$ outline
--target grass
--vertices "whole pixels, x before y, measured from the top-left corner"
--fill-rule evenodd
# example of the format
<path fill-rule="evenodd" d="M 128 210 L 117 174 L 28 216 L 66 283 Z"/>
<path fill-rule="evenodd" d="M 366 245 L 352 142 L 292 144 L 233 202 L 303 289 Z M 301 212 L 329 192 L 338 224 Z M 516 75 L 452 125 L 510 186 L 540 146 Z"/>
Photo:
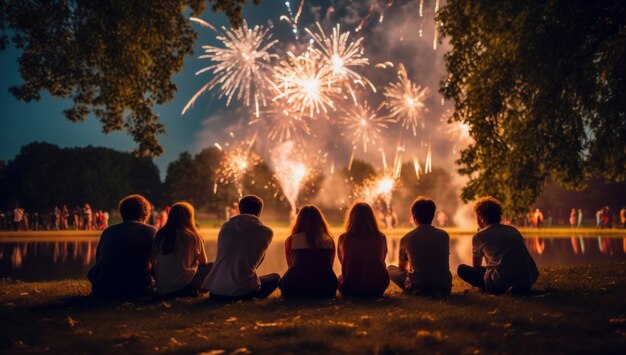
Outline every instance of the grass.
<path fill-rule="evenodd" d="M 144 299 L 123 303 L 97 302 L 89 297 L 89 284 L 84 280 L 32 283 L 7 280 L 0 281 L 0 352 L 37 352 L 41 351 L 91 353 L 129 352 L 236 353 L 301 353 L 305 352 L 358 353 L 433 353 L 587 353 L 622 352 L 626 344 L 626 262 L 612 262 L 572 267 L 544 268 L 536 287 L 541 293 L 531 297 L 490 296 L 469 288 L 455 277 L 452 296 L 442 299 L 420 298 L 403 295 L 395 286 L 390 286 L 384 298 L 379 300 L 353 300 L 340 298 L 326 301 L 285 301 L 276 293 L 266 300 L 224 305 L 217 305 L 204 298 L 175 300 L 166 302 Z"/>

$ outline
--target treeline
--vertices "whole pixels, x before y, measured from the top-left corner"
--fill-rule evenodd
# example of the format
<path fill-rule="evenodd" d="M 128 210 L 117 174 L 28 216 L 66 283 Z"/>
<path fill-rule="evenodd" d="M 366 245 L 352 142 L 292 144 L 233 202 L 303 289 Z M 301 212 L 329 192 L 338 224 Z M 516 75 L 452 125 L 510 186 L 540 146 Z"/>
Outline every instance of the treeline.
<path fill-rule="evenodd" d="M 157 166 L 148 158 L 137 158 L 130 154 L 100 147 L 62 148 L 52 144 L 35 142 L 22 147 L 18 155 L 0 168 L 0 205 L 2 209 L 13 209 L 17 204 L 29 211 L 44 211 L 65 204 L 70 207 L 78 206 L 88 202 L 97 209 L 111 209 L 115 207 L 120 197 L 127 194 L 137 192 L 153 199 L 159 199 L 162 187 Z"/>
<path fill-rule="evenodd" d="M 47 210 L 59 205 L 77 206 L 87 202 L 97 209 L 114 210 L 120 197 L 132 193 L 142 193 L 159 208 L 180 200 L 187 200 L 202 211 L 223 214 L 226 206 L 237 200 L 238 196 L 237 186 L 232 182 L 216 183 L 219 165 L 224 153 L 215 147 L 207 148 L 194 155 L 184 152 L 167 167 L 165 181 L 161 182 L 158 167 L 149 159 L 136 157 L 131 154 L 106 148 L 89 147 L 79 148 L 63 148 L 47 143 L 33 143 L 23 147 L 15 158 L 4 165 L 0 165 L 0 209 L 13 209 L 17 203 L 27 210 Z M 331 175 L 329 171 L 319 171 L 308 179 L 300 194 L 297 204 L 316 203 L 327 209 L 330 215 L 335 211 L 337 217 L 357 197 L 360 186 L 377 173 L 374 167 L 366 162 L 355 160 L 349 170 L 346 166 Z M 451 175 L 443 169 L 436 169 L 417 180 L 412 163 L 405 163 L 391 203 L 402 219 L 412 200 L 420 193 L 433 197 L 446 212 L 451 213 L 457 208 L 457 198 Z M 271 169 L 267 164 L 261 163 L 248 171 L 241 180 L 242 191 L 259 195 L 264 200 L 269 211 L 289 211 L 289 206 Z"/>

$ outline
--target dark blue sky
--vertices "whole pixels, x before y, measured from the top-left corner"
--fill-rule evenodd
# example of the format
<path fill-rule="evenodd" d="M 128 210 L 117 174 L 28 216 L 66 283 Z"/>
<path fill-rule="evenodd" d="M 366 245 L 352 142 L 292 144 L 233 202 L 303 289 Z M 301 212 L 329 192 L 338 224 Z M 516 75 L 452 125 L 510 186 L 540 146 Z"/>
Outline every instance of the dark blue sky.
<path fill-rule="evenodd" d="M 372 64 L 389 60 L 405 64 L 410 75 L 418 84 L 430 87 L 432 93 L 427 103 L 429 110 L 426 117 L 427 126 L 416 138 L 406 139 L 407 149 L 421 150 L 420 154 L 425 155 L 424 142 L 432 142 L 434 156 L 439 155 L 438 160 L 452 161 L 447 140 L 438 140 L 441 127 L 440 120 L 449 106 L 442 106 L 437 91 L 438 83 L 444 74 L 443 57 L 446 45 L 434 52 L 432 46 L 433 30 L 432 9 L 434 1 L 425 1 L 425 18 L 417 17 L 417 1 L 397 1 L 386 13 L 384 23 L 378 23 L 378 13 L 374 14 L 364 29 L 357 35 L 365 37 L 364 45 L 366 53 Z M 45 141 L 64 147 L 93 145 L 109 147 L 124 151 L 131 151 L 136 145 L 124 131 L 104 135 L 99 121 L 92 117 L 81 123 L 72 123 L 64 117 L 63 110 L 71 106 L 71 101 L 53 98 L 43 91 L 41 101 L 28 103 L 18 101 L 8 92 L 8 88 L 21 82 L 16 61 L 19 53 L 15 48 L 10 48 L 0 54 L 0 160 L 11 160 L 18 153 L 21 146 L 36 141 Z M 193 74 L 199 69 L 208 65 L 209 61 L 196 59 L 203 44 L 218 44 L 214 33 L 193 23 L 200 36 L 195 45 L 195 54 L 186 58 L 184 69 L 173 77 L 178 89 L 171 103 L 155 108 L 166 127 L 167 135 L 160 137 L 160 141 L 166 152 L 154 160 L 164 176 L 167 165 L 185 151 L 198 152 L 201 148 L 211 146 L 217 140 L 226 139 L 229 131 L 244 127 L 248 115 L 235 108 L 225 108 L 225 100 L 218 100 L 213 93 L 205 93 L 182 118 L 180 112 L 189 99 L 210 77 L 207 72 L 197 77 Z M 343 30 L 350 30 L 354 35 L 354 30 L 369 8 L 369 2 L 342 0 L 308 0 L 299 23 L 301 31 L 318 19 L 328 29 L 335 23 L 340 22 Z M 244 9 L 244 17 L 250 25 L 273 23 L 272 36 L 281 40 L 281 45 L 294 42 L 290 26 L 278 18 L 287 13 L 283 0 L 263 0 L 259 6 L 247 5 Z M 391 80 L 395 80 L 395 69 L 383 71 L 373 69 L 366 74 L 380 88 Z M 199 17 L 217 26 L 229 25 L 225 16 L 207 11 Z M 342 147 L 331 152 L 340 155 L 338 163 L 347 161 L 350 147 Z M 398 138 L 396 130 L 389 132 L 389 144 L 394 146 Z M 378 162 L 380 155 L 359 158 Z M 423 26 L 424 36 L 418 37 L 418 25 Z M 295 11 L 300 1 L 290 0 Z M 323 132 L 319 135 L 336 135 L 336 131 Z M 384 1 L 380 1 L 379 10 L 384 7 Z"/>

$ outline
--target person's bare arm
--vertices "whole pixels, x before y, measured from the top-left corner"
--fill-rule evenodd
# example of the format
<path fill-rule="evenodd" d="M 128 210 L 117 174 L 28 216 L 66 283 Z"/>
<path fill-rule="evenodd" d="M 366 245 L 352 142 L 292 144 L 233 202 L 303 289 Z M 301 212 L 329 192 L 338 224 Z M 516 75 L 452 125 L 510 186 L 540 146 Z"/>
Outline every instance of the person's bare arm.
<path fill-rule="evenodd" d="M 473 256 L 473 265 L 474 267 L 478 267 L 482 266 L 482 262 L 483 258 L 482 256 Z"/>

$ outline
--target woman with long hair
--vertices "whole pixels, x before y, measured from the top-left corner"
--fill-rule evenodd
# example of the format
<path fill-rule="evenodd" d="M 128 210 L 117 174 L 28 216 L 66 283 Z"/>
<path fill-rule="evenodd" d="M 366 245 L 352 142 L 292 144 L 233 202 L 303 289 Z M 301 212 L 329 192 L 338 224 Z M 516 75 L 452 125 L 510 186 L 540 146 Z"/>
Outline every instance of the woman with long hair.
<path fill-rule="evenodd" d="M 369 297 L 380 298 L 390 283 L 390 279 L 386 269 L 385 261 L 387 253 L 387 244 L 386 237 L 380 230 L 373 210 L 367 203 L 357 202 L 352 207 L 347 215 L 345 223 L 345 232 L 338 238 L 338 256 L 343 271 L 339 279 L 339 290 L 342 295 L 348 297 Z"/>
<path fill-rule="evenodd" d="M 322 212 L 315 206 L 309 205 L 301 208 L 298 214 L 290 236 L 286 239 L 285 248 L 288 269 L 279 282 L 279 287 L 284 298 L 332 298 L 336 296 L 337 278 L 333 270 L 333 266 L 335 255 L 335 246 L 334 241 Z"/>
<path fill-rule="evenodd" d="M 193 206 L 186 202 L 178 202 L 171 207 L 166 224 L 157 232 L 153 246 L 153 253 L 156 287 L 156 292 L 160 295 L 174 297 L 197 296 L 203 281 L 208 274 L 212 264 L 208 264 L 203 239 L 196 227 Z"/>

